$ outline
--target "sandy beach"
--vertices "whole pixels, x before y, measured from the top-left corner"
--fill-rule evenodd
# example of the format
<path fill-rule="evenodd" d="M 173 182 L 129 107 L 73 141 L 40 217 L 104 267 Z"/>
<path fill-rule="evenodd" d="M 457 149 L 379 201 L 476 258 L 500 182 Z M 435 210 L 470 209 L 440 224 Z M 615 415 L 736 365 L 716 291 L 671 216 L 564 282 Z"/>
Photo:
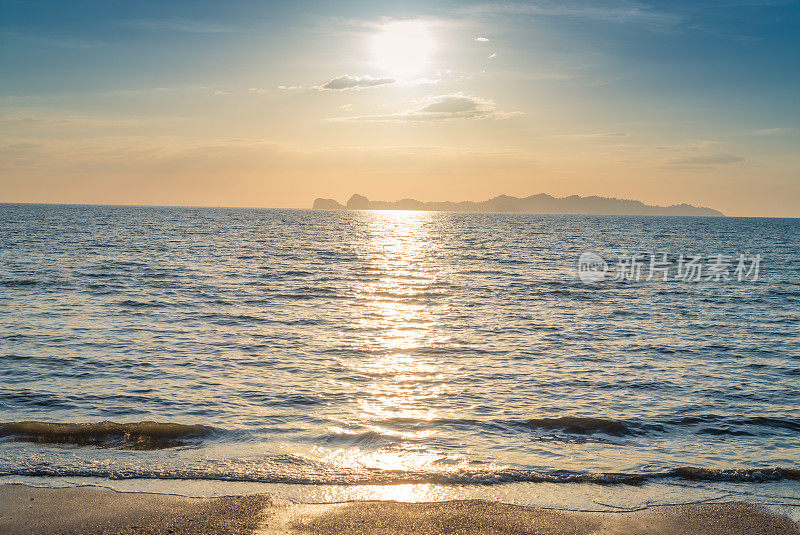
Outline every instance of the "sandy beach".
<path fill-rule="evenodd" d="M 332 504 L 299 504 L 273 499 L 265 495 L 256 495 L 214 498 L 192 498 L 174 495 L 139 493 L 123 493 L 97 488 L 35 488 L 19 485 L 2 485 L 0 489 L 0 532 L 7 535 L 96 533 L 101 534 L 238 534 L 276 535 L 281 534 L 445 534 L 449 533 L 470 534 L 501 533 L 528 534 L 621 534 L 800 534 L 799 526 L 787 518 L 774 515 L 759 507 L 741 503 L 656 508 L 633 513 L 585 513 L 526 507 L 481 501 L 454 501 L 434 503 L 405 503 L 386 501 L 374 501 Z"/>

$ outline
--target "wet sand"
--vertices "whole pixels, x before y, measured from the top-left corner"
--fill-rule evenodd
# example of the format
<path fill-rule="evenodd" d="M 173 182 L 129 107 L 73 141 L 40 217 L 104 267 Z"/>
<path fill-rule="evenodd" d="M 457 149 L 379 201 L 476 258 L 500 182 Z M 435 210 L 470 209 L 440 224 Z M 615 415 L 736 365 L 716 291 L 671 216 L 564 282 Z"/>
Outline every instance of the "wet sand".
<path fill-rule="evenodd" d="M 93 488 L 45 489 L 2 484 L 0 488 L 0 532 L 7 535 L 96 533 L 101 534 L 255 534 L 259 535 L 296 534 L 483 534 L 492 533 L 569 535 L 698 534 L 754 534 L 800 535 L 799 526 L 787 518 L 773 515 L 761 508 L 741 503 L 657 508 L 634 513 L 579 513 L 518 506 L 482 501 L 455 501 L 436 503 L 362 502 L 334 504 L 295 504 L 260 495 L 206 499 L 143 493 L 123 493 Z"/>
<path fill-rule="evenodd" d="M 211 499 L 198 499 L 179 496 L 142 493 L 122 493 L 89 487 L 53 489 L 34 488 L 18 485 L 1 485 L 0 490 L 0 535 L 95 534 L 240 534 L 253 533 L 262 519 L 262 512 L 271 505 L 269 497 L 260 495 Z"/>

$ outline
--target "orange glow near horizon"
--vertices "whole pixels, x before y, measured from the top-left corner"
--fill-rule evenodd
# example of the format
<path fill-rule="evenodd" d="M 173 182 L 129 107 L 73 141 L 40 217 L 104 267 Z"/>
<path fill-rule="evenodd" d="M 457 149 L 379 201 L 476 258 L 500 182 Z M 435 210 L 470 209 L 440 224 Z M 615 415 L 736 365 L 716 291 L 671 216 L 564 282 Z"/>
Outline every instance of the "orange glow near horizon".
<path fill-rule="evenodd" d="M 487 4 L 440 7 L 373 4 L 369 7 L 331 3 L 314 10 L 296 10 L 275 3 L 252 9 L 182 13 L 161 21 L 162 13 L 116 25 L 114 35 L 97 36 L 91 13 L 57 39 L 51 21 L 9 32 L 9 73 L 0 92 L 0 202 L 309 208 L 318 196 L 343 202 L 355 192 L 375 200 L 482 201 L 501 195 L 603 196 L 637 200 L 650 205 L 692 204 L 719 210 L 730 216 L 800 216 L 800 161 L 794 92 L 784 76 L 767 83 L 769 73 L 793 72 L 792 54 L 754 50 L 789 32 L 775 31 L 747 41 L 748 51 L 717 57 L 702 69 L 698 63 L 696 33 L 721 43 L 703 48 L 710 54 L 746 45 L 727 36 L 755 35 L 765 27 L 705 34 L 706 21 L 697 21 L 692 32 L 676 33 L 681 17 L 657 7 L 619 12 L 617 7 L 499 6 Z M 639 57 L 646 50 L 656 54 L 661 63 Z"/>

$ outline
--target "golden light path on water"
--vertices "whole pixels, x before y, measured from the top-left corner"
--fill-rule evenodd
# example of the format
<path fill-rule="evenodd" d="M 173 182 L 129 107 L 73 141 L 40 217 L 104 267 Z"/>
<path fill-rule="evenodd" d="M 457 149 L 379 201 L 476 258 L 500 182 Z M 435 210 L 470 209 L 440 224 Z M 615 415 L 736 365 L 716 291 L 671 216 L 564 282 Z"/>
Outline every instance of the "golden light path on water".
<path fill-rule="evenodd" d="M 435 254 L 436 241 L 430 237 L 429 213 L 407 211 L 365 212 L 368 221 L 362 249 L 356 253 L 363 255 L 375 276 L 355 287 L 355 293 L 363 302 L 362 312 L 355 320 L 356 331 L 370 334 L 356 342 L 360 357 L 342 360 L 341 364 L 358 374 L 370 377 L 370 384 L 344 384 L 359 391 L 349 414 L 343 415 L 342 426 L 329 429 L 333 433 L 363 433 L 364 428 L 377 435 L 398 438 L 399 445 L 374 451 L 355 446 L 328 450 L 318 449 L 323 461 L 339 468 L 372 469 L 403 472 L 423 472 L 444 470 L 437 462 L 447 460 L 447 455 L 430 447 L 427 439 L 434 439 L 438 431 L 432 429 L 398 430 L 390 422 L 429 421 L 442 416 L 435 406 L 437 398 L 453 393 L 445 379 L 447 370 L 436 359 L 420 350 L 449 343 L 449 336 L 437 332 L 437 316 L 447 309 L 444 300 L 428 299 L 435 290 L 439 269 L 431 259 Z M 361 498 L 418 501 L 436 499 L 444 490 L 441 486 L 426 484 L 395 484 L 391 485 L 356 485 L 347 493 Z M 458 461 L 449 464 L 448 469 L 457 469 Z"/>

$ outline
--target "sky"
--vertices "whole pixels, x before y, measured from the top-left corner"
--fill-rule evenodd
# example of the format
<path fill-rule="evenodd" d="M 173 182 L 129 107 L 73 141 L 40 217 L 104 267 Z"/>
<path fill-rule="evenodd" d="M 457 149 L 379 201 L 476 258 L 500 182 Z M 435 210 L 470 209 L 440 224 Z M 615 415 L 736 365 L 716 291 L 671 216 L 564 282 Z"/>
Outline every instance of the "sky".
<path fill-rule="evenodd" d="M 624 0 L 516 2 L 354 1 L 321 2 L 207 1 L 0 1 L 0 202 L 240 206 L 309 208 L 317 196 L 345 201 L 354 192 L 379 200 L 483 200 L 499 195 L 596 195 L 635 199 L 651 204 L 689 203 L 718 209 L 731 216 L 800 216 L 800 2 L 778 0 L 637 2 Z"/>

